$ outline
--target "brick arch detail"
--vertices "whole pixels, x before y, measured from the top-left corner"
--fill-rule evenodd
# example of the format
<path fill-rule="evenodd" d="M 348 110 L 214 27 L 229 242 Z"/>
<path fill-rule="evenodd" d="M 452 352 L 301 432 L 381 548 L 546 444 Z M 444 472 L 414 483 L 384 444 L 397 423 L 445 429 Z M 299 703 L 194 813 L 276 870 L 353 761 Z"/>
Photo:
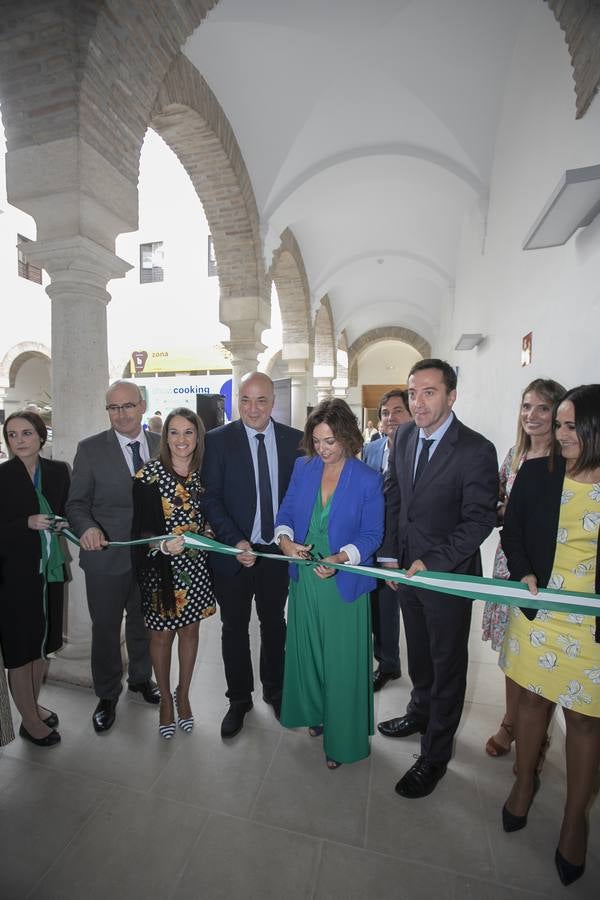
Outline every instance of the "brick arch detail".
<path fill-rule="evenodd" d="M 357 338 L 348 349 L 348 371 L 349 387 L 358 386 L 358 358 L 360 354 L 366 347 L 383 340 L 394 340 L 405 343 L 414 348 L 424 358 L 431 358 L 431 344 L 415 332 L 401 326 L 387 326 L 373 329 Z"/>
<path fill-rule="evenodd" d="M 290 348 L 290 355 L 294 358 L 308 358 L 310 338 L 310 289 L 301 251 L 293 232 L 287 227 L 281 236 L 281 243 L 274 253 L 269 274 L 273 281 L 277 290 L 282 320 L 282 329 L 283 349 Z M 306 347 L 306 352 L 300 355 L 295 353 L 294 348 Z"/>
<path fill-rule="evenodd" d="M 19 54 L 7 54 L 0 70 L 0 95 L 9 150 L 78 135 L 135 184 L 137 180 L 139 153 L 157 91 L 180 48 L 219 0 L 129 0 L 125 3 L 116 3 L 111 0 L 49 0 L 21 0 L 3 21 L 6 35 L 18 38 L 36 64 L 38 82 L 34 92 L 30 79 L 18 71 Z"/>
<path fill-rule="evenodd" d="M 600 4 L 588 0 L 545 0 L 564 34 L 570 57 L 575 85 L 576 103 L 576 118 L 581 118 L 589 107 L 600 84 Z"/>
<path fill-rule="evenodd" d="M 336 352 L 333 323 L 333 319 L 329 297 L 325 295 L 322 299 L 315 318 L 314 333 L 314 372 L 315 376 L 335 377 L 336 367 Z"/>
<path fill-rule="evenodd" d="M 184 55 L 180 54 L 173 64 L 159 90 L 149 125 L 158 132 L 176 154 L 186 170 L 203 205 L 214 242 L 218 266 L 221 297 L 266 297 L 266 281 L 262 256 L 258 210 L 249 176 L 233 131 L 222 109 L 207 83 Z"/>

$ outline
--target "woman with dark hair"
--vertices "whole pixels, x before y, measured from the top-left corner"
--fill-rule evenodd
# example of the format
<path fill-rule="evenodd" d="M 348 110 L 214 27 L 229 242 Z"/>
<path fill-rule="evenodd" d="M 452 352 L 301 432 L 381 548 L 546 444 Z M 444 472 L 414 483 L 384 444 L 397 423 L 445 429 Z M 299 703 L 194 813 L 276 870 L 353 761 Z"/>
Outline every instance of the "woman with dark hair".
<path fill-rule="evenodd" d="M 177 710 L 179 727 L 189 734 L 195 725 L 188 696 L 197 654 L 199 635 L 199 621 L 216 613 L 216 607 L 205 551 L 184 547 L 183 532 L 202 532 L 205 524 L 200 509 L 200 497 L 203 491 L 199 474 L 204 448 L 204 427 L 199 417 L 189 409 L 177 408 L 168 415 L 162 431 L 159 458 L 148 462 L 136 473 L 133 490 L 133 538 L 172 534 L 172 538 L 162 540 L 159 546 L 140 546 L 136 548 L 136 567 L 142 598 L 146 626 L 150 631 L 150 653 L 160 693 L 159 734 L 166 740 L 175 735 L 175 710 Z M 170 686 L 171 655 L 175 634 L 178 634 L 179 683 L 172 695 Z"/>
<path fill-rule="evenodd" d="M 46 425 L 38 414 L 30 411 L 20 411 L 10 415 L 4 424 L 3 434 L 11 458 L 0 466 L 0 494 L 2 501 L 0 520 L 0 640 L 11 693 L 22 720 L 19 730 L 20 736 L 39 746 L 48 747 L 60 742 L 57 714 L 39 705 L 39 696 L 46 669 L 46 656 L 62 647 L 63 601 L 63 584 L 66 577 L 63 554 L 57 535 L 66 522 L 55 519 L 63 516 L 70 483 L 67 463 L 44 459 L 39 454 L 47 439 Z"/>
<path fill-rule="evenodd" d="M 281 724 L 290 727 L 308 726 L 312 737 L 323 735 L 327 765 L 331 770 L 369 755 L 369 735 L 373 733 L 372 650 L 369 593 L 376 585 L 375 579 L 330 568 L 328 562 L 372 565 L 373 555 L 382 542 L 384 509 L 381 475 L 355 458 L 364 443 L 354 415 L 343 399 L 325 399 L 312 411 L 306 423 L 302 445 L 306 456 L 297 460 L 288 489 L 277 516 L 275 536 L 284 555 L 304 559 L 321 559 L 317 567 L 290 564 L 290 587 Z"/>
<path fill-rule="evenodd" d="M 501 667 L 519 689 L 516 723 L 517 777 L 503 810 L 503 827 L 510 832 L 523 828 L 539 782 L 536 766 L 546 729 L 549 711 L 556 702 L 563 708 L 566 726 L 567 795 L 555 862 L 561 882 L 568 885 L 584 873 L 587 838 L 586 810 L 591 798 L 600 763 L 600 618 L 554 611 L 512 610 L 501 657 Z M 598 542 L 600 519 L 600 385 L 583 385 L 567 392 L 556 410 L 555 433 L 562 455 L 558 458 L 531 460 L 523 466 L 513 488 L 506 512 L 502 541 L 512 579 L 524 582 L 534 596 L 540 585 L 586 593 L 600 593 L 600 546 Z"/>
<path fill-rule="evenodd" d="M 565 393 L 565 387 L 550 379 L 535 379 L 526 386 L 522 393 L 517 425 L 517 437 L 515 445 L 509 450 L 499 470 L 500 494 L 500 504 L 498 508 L 498 525 L 502 525 L 506 505 L 514 482 L 521 467 L 526 460 L 548 457 L 554 441 L 553 413 L 555 405 Z M 506 706 L 498 731 L 488 739 L 485 749 L 489 756 L 499 757 L 509 753 L 514 737 L 514 726 L 520 688 L 510 679 L 505 678 Z M 491 640 L 492 650 L 501 651 L 509 616 L 509 608 L 506 604 L 485 603 L 482 622 L 482 641 Z M 510 577 L 504 553 L 500 542 L 496 551 L 492 577 L 506 579 Z M 549 741 L 547 737 L 542 747 L 537 769 L 541 769 Z"/>

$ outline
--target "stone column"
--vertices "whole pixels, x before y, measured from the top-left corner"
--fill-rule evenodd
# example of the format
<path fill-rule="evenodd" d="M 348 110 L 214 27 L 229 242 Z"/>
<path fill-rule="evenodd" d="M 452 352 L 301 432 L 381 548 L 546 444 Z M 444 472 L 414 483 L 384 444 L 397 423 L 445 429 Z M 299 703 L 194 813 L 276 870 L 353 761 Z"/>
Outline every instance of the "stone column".
<path fill-rule="evenodd" d="M 332 396 L 332 377 L 316 376 L 314 380 L 316 395 L 316 399 L 317 403 Z"/>
<path fill-rule="evenodd" d="M 232 354 L 232 418 L 237 417 L 237 398 L 240 380 L 246 373 L 257 370 L 258 356 L 266 348 L 261 339 L 263 331 L 270 327 L 270 302 L 259 296 L 234 297 L 220 295 L 220 321 L 230 328 L 230 341 L 222 341 L 223 346 Z"/>
<path fill-rule="evenodd" d="M 52 303 L 52 396 L 53 418 L 53 458 L 71 463 L 79 440 L 106 428 L 108 424 L 105 408 L 105 394 L 108 383 L 108 365 L 106 307 L 111 297 L 106 289 L 108 280 L 124 276 L 131 266 L 89 238 L 76 236 L 54 241 L 40 241 L 26 245 L 28 257 L 35 265 L 45 268 L 52 280 L 46 289 Z M 71 570 L 73 580 L 67 585 L 65 616 L 65 644 L 52 663 L 51 678 L 81 684 L 91 685 L 90 663 L 91 627 L 87 606 L 83 574 L 78 565 L 78 550 L 69 544 L 72 557 Z"/>
<path fill-rule="evenodd" d="M 308 360 L 287 360 L 288 372 L 291 382 L 291 425 L 303 431 L 306 419 L 307 395 L 307 373 Z"/>

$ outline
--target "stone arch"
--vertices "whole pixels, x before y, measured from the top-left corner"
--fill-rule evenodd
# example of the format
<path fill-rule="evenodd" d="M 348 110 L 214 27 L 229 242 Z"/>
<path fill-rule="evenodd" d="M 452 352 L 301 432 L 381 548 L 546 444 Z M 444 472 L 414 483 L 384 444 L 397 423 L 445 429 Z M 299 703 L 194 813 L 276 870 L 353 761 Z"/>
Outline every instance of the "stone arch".
<path fill-rule="evenodd" d="M 5 355 L 0 365 L 0 377 L 7 387 L 14 388 L 17 375 L 19 370 L 24 363 L 33 358 L 40 358 L 50 362 L 51 358 L 50 348 L 41 343 L 35 342 L 22 342 L 12 347 Z"/>
<path fill-rule="evenodd" d="M 171 147 L 188 173 L 203 205 L 213 239 L 218 265 L 221 298 L 261 297 L 266 300 L 266 282 L 261 247 L 259 216 L 250 179 L 233 131 L 222 109 L 207 83 L 184 55 L 180 54 L 169 70 L 158 92 L 149 123 Z"/>
<path fill-rule="evenodd" d="M 318 398 L 322 400 L 322 395 L 330 393 L 332 380 L 336 377 L 336 348 L 334 334 L 332 311 L 329 296 L 325 295 L 321 300 L 315 319 L 314 330 L 314 357 L 313 372 Z"/>
<path fill-rule="evenodd" d="M 348 349 L 348 372 L 349 386 L 354 387 L 358 385 L 358 359 L 360 352 L 370 345 L 382 340 L 396 340 L 407 344 L 414 348 L 424 358 L 431 358 L 431 345 L 423 338 L 412 330 L 399 326 L 384 326 L 366 332 L 354 341 Z"/>
<path fill-rule="evenodd" d="M 598 3 L 587 0 L 572 0 L 568 3 L 563 0 L 545 0 L 564 34 L 570 57 L 575 85 L 576 103 L 576 118 L 581 118 L 589 107 L 600 84 L 600 7 Z"/>
<path fill-rule="evenodd" d="M 3 105 L 3 117 L 9 149 L 45 143 L 77 135 L 135 183 L 137 176 L 139 153 L 157 91 L 167 71 L 183 44 L 219 0 L 128 0 L 127 4 L 93 0 L 83 3 L 72 0 L 49 0 L 42 4 L 35 0 L 23 0 L 13 10 L 3 9 L 5 32 L 26 41 L 27 55 L 35 61 L 35 70 L 24 75 L 19 54 L 7 54 L 0 70 L 0 94 Z M 33 92 L 30 79 L 37 71 L 40 80 Z M 150 27 L 143 27 L 144 21 L 150 21 Z"/>
<path fill-rule="evenodd" d="M 273 255 L 273 260 L 269 273 L 276 287 L 279 300 L 282 322 L 283 359 L 289 360 L 308 360 L 310 353 L 310 291 L 301 251 L 294 235 L 290 228 L 286 228 L 281 237 L 281 243 Z"/>

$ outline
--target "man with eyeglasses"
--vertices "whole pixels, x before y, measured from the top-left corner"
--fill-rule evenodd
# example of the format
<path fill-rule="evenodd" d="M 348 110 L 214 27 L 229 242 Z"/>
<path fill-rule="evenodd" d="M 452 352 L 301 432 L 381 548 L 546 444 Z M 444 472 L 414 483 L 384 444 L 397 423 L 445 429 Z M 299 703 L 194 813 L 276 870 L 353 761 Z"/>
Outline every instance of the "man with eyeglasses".
<path fill-rule="evenodd" d="M 132 477 L 145 462 L 159 453 L 160 437 L 142 429 L 142 419 L 146 406 L 138 386 L 128 381 L 115 381 L 109 388 L 105 397 L 111 428 L 80 441 L 75 455 L 67 512 L 72 529 L 81 541 L 79 564 L 85 574 L 87 599 L 92 625 L 92 675 L 95 692 L 99 700 L 92 717 L 96 733 L 108 731 L 114 723 L 116 707 L 122 688 L 122 665 L 120 639 L 123 616 L 126 612 L 125 635 L 129 663 L 128 672 L 129 690 L 140 694 L 147 703 L 160 703 L 160 693 L 151 678 L 152 673 L 147 632 L 143 620 L 140 596 L 128 548 L 106 548 L 108 541 L 130 540 L 132 513 Z"/>

